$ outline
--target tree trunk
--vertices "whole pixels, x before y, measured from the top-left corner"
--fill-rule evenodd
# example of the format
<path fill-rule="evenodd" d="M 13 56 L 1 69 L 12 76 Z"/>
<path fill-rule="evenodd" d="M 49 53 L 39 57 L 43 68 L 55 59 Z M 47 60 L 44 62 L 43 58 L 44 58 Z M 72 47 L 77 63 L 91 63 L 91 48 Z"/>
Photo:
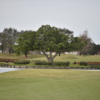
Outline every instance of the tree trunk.
<path fill-rule="evenodd" d="M 25 57 L 27 57 L 27 52 L 25 52 Z"/>
<path fill-rule="evenodd" d="M 54 58 L 56 57 L 58 53 L 56 53 L 53 57 L 52 54 L 51 52 L 49 61 L 52 62 L 53 62 Z"/>
<path fill-rule="evenodd" d="M 2 52 L 3 54 L 3 44 L 1 47 Z"/>
<path fill-rule="evenodd" d="M 27 57 L 27 54 L 24 56 Z"/>
<path fill-rule="evenodd" d="M 50 61 L 53 62 L 52 53 L 51 51 L 50 54 Z"/>
<path fill-rule="evenodd" d="M 61 53 L 59 51 L 59 57 Z"/>
<path fill-rule="evenodd" d="M 46 53 L 42 50 L 41 49 L 42 52 L 46 57 L 49 62 L 50 59 Z"/>
<path fill-rule="evenodd" d="M 53 56 L 52 57 L 52 52 L 50 52 L 50 57 L 48 57 L 48 55 L 42 50 L 43 53 L 46 57 L 48 61 L 49 62 L 53 62 L 53 60 L 57 55 L 59 53 L 57 53 Z"/>
<path fill-rule="evenodd" d="M 9 54 L 11 54 L 10 47 L 9 49 Z"/>
<path fill-rule="evenodd" d="M 53 59 L 58 55 L 57 51 L 56 53 L 53 57 Z"/>

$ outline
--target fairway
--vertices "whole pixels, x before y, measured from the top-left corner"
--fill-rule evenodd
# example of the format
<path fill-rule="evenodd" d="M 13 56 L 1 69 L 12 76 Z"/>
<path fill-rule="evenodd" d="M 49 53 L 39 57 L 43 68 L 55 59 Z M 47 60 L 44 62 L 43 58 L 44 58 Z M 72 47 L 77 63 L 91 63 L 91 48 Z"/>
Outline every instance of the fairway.
<path fill-rule="evenodd" d="M 51 69 L 25 69 L 27 70 L 22 70 L 10 72 L 4 73 L 0 73 L 0 100 L 100 100 L 100 72 L 98 71 L 89 71 L 73 70 L 69 70 Z"/>

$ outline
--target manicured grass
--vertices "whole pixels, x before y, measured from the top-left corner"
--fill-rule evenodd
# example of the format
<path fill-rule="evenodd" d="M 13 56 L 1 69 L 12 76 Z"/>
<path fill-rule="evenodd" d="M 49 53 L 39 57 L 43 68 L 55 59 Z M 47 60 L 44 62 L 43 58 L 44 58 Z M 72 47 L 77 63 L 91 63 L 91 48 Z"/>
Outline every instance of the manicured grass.
<path fill-rule="evenodd" d="M 4 58 L 7 59 L 5 58 L 13 59 L 31 59 L 44 57 L 44 55 L 31 55 L 29 54 L 27 58 L 24 56 L 26 55 L 21 54 L 23 55 L 17 55 L 13 53 L 9 54 L 5 53 L 0 53 L 0 58 Z"/>
<path fill-rule="evenodd" d="M 100 62 L 100 55 L 91 55 L 85 56 L 81 55 L 83 56 L 78 55 L 74 55 L 66 54 L 67 55 L 61 54 L 61 56 L 57 56 L 54 60 L 55 61 L 59 61 L 57 62 L 61 61 L 64 62 L 68 61 L 72 63 L 75 61 L 77 62 L 88 61 Z M 46 57 L 44 56 L 40 58 L 41 57 L 39 57 L 32 59 L 33 61 L 36 60 L 42 60 L 47 61 Z"/>
<path fill-rule="evenodd" d="M 73 70 L 69 70 L 51 69 L 26 69 L 28 70 L 23 70 L 10 72 L 4 73 L 0 73 L 0 100 L 100 100 L 100 72 L 98 71 L 87 71 Z"/>
<path fill-rule="evenodd" d="M 75 62 L 92 61 L 90 62 L 94 61 L 92 62 L 100 62 L 100 55 L 93 55 L 83 56 L 77 55 L 65 54 L 67 55 L 61 54 L 61 56 L 58 56 L 53 60 L 59 62 L 64 62 L 68 61 L 72 64 L 70 64 L 70 67 L 75 67 L 73 66 L 77 67 L 80 65 L 74 65 L 71 63 Z M 29 55 L 27 56 L 29 57 L 25 58 L 25 55 L 22 55 L 18 56 L 15 54 L 2 54 L 1 52 L 0 57 L 0 58 L 4 58 L 15 59 L 26 59 L 30 60 L 32 62 L 26 66 L 33 66 L 34 65 L 34 61 L 37 60 L 47 61 L 46 57 L 43 55 Z M 8 64 L 14 65 L 16 64 L 10 63 Z"/>
<path fill-rule="evenodd" d="M 93 55 L 83 56 L 77 55 L 65 54 L 67 55 L 61 54 L 61 56 L 57 56 L 54 60 L 55 61 L 64 61 L 62 62 L 68 61 L 72 62 L 77 61 L 77 62 L 82 61 L 91 61 L 100 62 L 100 55 Z M 0 58 L 4 58 L 15 59 L 26 59 L 33 60 L 33 61 L 36 60 L 42 60 L 47 61 L 46 57 L 43 55 L 29 55 L 27 56 L 29 57 L 25 58 L 25 55 L 21 55 L 17 56 L 16 54 L 10 54 L 2 53 L 4 54 L 0 53 Z"/>

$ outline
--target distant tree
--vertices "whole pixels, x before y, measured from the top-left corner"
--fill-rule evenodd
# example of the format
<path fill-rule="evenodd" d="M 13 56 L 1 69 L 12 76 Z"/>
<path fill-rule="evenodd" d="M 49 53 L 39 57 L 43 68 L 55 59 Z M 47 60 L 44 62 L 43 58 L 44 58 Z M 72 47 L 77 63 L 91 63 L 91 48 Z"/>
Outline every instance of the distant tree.
<path fill-rule="evenodd" d="M 34 50 L 35 49 L 34 45 L 35 45 L 36 36 L 36 32 L 25 32 L 27 33 L 22 33 L 19 37 L 16 42 L 17 44 L 18 45 L 14 45 L 15 50 L 18 55 L 22 53 L 24 53 L 26 58 L 27 56 L 27 55 L 30 50 Z"/>
<path fill-rule="evenodd" d="M 16 29 L 10 28 L 9 29 L 5 28 L 1 34 L 0 32 L 0 39 L 2 54 L 8 47 L 8 51 L 10 54 L 13 49 L 13 46 L 15 42 L 19 35 Z"/>
<path fill-rule="evenodd" d="M 2 33 L 0 33 L 0 42 L 1 48 L 0 48 L 2 52 L 3 53 L 6 47 L 6 43 L 7 43 L 6 39 L 6 35 Z"/>
<path fill-rule="evenodd" d="M 83 42 L 84 40 L 87 44 L 82 48 L 84 49 L 80 50 L 80 56 L 81 54 L 84 55 L 90 54 L 90 53 L 92 50 L 94 46 L 94 44 L 92 40 L 88 35 L 88 31 L 84 31 L 84 33 L 80 35 L 80 39 L 81 38 Z"/>
<path fill-rule="evenodd" d="M 100 51 L 100 45 L 98 45 L 94 44 L 94 46 L 91 52 L 91 55 L 97 55 Z"/>

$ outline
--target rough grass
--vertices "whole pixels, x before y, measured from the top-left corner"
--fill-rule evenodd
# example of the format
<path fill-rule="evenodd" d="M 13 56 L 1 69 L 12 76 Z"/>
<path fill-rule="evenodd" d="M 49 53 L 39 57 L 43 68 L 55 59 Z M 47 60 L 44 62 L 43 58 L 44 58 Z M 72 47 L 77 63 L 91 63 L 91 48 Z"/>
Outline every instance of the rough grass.
<path fill-rule="evenodd" d="M 1 73 L 0 76 L 0 100 L 100 100 L 100 72 L 94 71 L 80 71 L 70 70 L 44 69 L 26 69 L 28 70 L 12 71 L 14 72 Z"/>

